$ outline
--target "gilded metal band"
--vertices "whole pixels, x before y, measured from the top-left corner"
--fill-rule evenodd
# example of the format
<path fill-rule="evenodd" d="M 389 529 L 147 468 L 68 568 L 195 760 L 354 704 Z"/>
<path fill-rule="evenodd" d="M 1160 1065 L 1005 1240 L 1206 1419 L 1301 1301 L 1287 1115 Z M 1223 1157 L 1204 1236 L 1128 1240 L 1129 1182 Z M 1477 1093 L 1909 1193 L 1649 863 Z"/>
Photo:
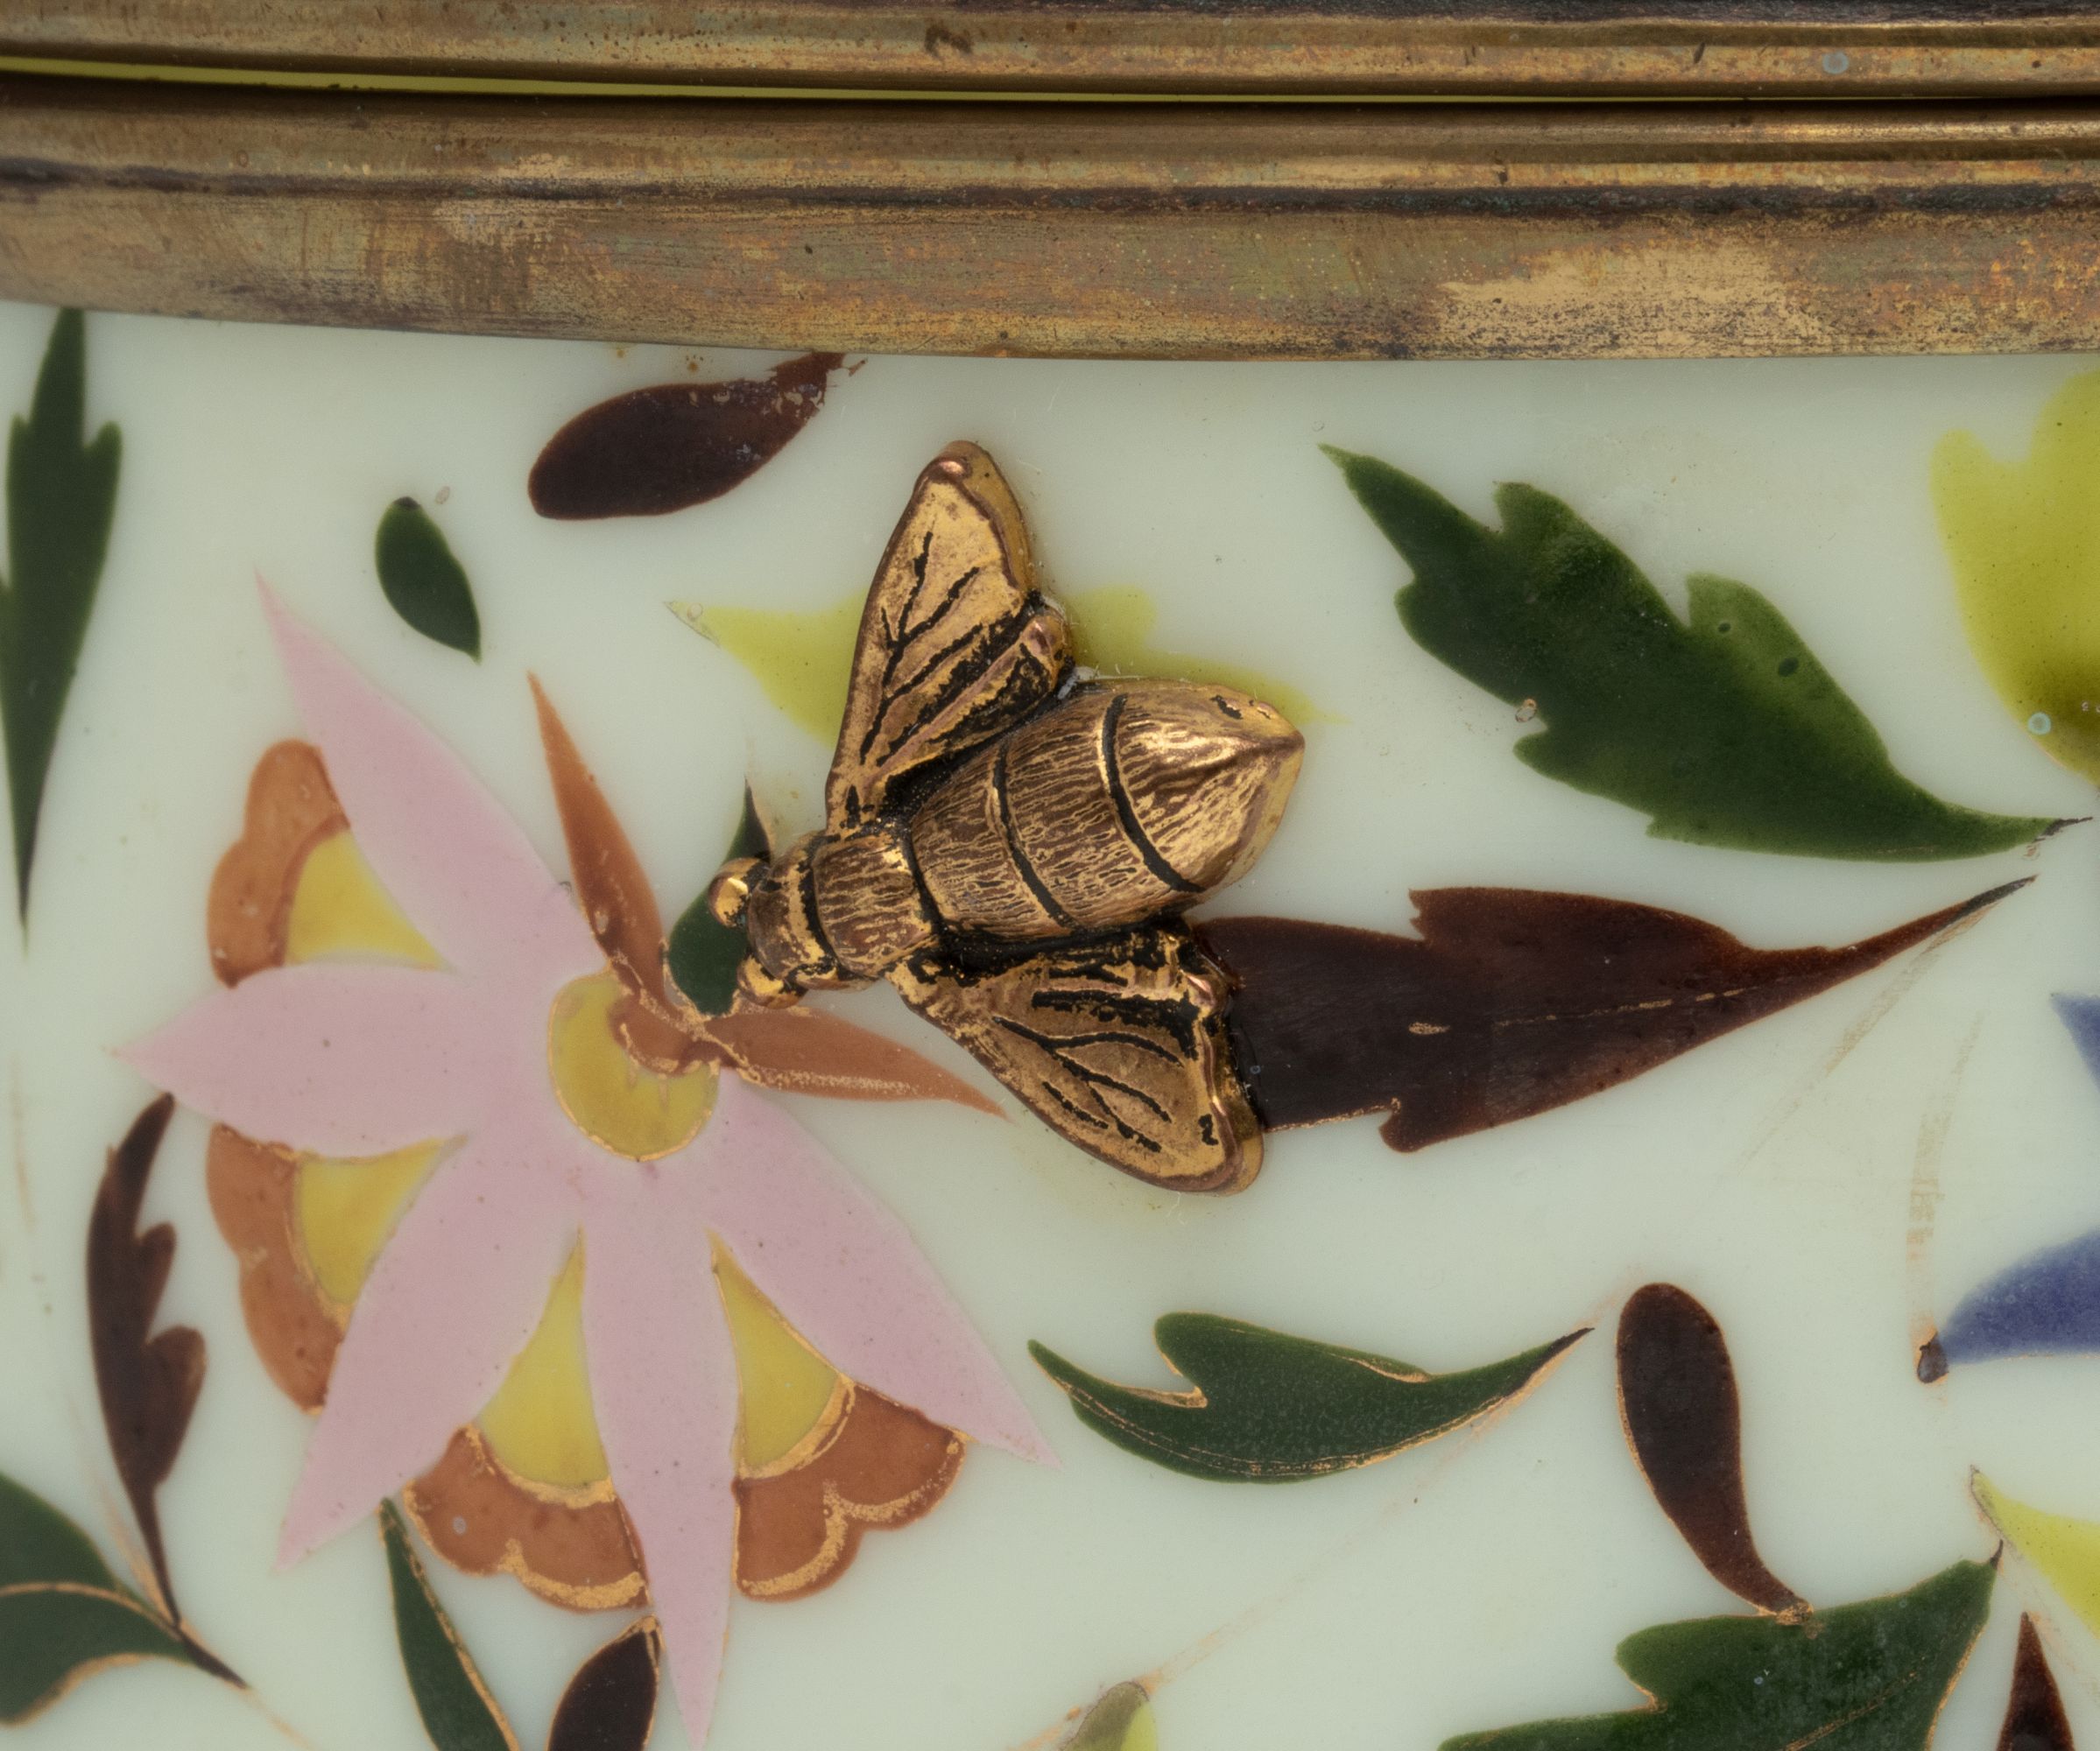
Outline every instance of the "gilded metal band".
<path fill-rule="evenodd" d="M 0 12 L 0 54 L 243 68 L 748 86 L 826 85 L 895 88 L 1288 93 L 1385 92 L 1526 95 L 1958 95 L 1992 91 L 2054 92 L 2100 89 L 2100 25 L 2089 8 L 2012 0 L 1965 7 L 1908 0 L 983 0 L 961 7 L 890 0 L 785 0 L 699 6 L 679 0 L 364 0 L 356 6 L 302 4 L 302 0 L 17 0 Z"/>
<path fill-rule="evenodd" d="M 1609 356 L 2048 349 L 2100 346 L 2100 104 L 1214 106 L 595 100 L 314 93 L 20 77 L 0 80 L 0 297 L 230 319 L 793 348 L 1200 357 Z"/>

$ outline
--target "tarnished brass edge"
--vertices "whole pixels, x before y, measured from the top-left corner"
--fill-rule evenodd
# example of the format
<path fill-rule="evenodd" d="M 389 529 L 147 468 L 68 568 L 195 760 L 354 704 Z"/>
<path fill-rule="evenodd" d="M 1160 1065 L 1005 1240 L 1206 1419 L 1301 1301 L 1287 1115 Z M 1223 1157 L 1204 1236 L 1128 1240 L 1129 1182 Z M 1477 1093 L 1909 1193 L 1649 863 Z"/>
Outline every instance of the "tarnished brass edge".
<path fill-rule="evenodd" d="M 1813 7 L 1768 0 L 1687 0 L 1642 6 L 1508 0 L 1500 4 L 1222 0 L 1199 7 L 1137 0 L 990 0 L 945 8 L 892 0 L 771 0 L 700 7 L 656 0 L 587 9 L 566 0 L 377 0 L 350 9 L 275 0 L 21 0 L 0 17 L 0 54 L 250 68 L 696 84 L 1207 92 L 1468 92 L 1515 95 L 1966 95 L 2014 88 L 2030 93 L 2100 90 L 2100 22 L 2089 8 L 2040 5 L 1974 8 L 1831 0 Z"/>
<path fill-rule="evenodd" d="M 2100 346 L 2100 102 L 1877 105 L 1013 106 L 363 95 L 15 77 L 0 80 L 0 297 L 102 308 L 300 323 L 834 350 L 1187 357 L 1582 356 L 2033 350 Z"/>

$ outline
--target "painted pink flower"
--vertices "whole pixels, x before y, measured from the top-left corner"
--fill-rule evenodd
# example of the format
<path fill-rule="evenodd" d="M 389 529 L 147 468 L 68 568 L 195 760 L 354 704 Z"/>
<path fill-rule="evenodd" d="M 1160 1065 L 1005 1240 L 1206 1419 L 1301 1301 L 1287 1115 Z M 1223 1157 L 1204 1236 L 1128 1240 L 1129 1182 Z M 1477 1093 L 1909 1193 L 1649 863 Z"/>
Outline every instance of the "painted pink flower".
<path fill-rule="evenodd" d="M 280 1560 L 292 1562 L 358 1521 L 432 1464 L 493 1395 L 539 1319 L 552 1283 L 580 1241 L 583 1256 L 583 1323 L 591 1396 L 617 1494 L 632 1527 L 687 1726 L 696 1745 L 706 1737 L 731 1593 L 737 1377 L 709 1262 L 716 1243 L 842 1374 L 959 1432 L 1032 1460 L 1053 1462 L 1040 1431 L 906 1231 L 775 1103 L 727 1073 L 696 1130 L 669 1151 L 645 1160 L 597 1141 L 572 1116 L 550 1072 L 550 1022 L 566 994 L 607 973 L 607 955 L 572 897 L 459 758 L 264 592 L 264 605 L 299 706 L 362 854 L 443 964 L 436 968 L 336 962 L 267 967 L 203 1000 L 123 1056 L 187 1105 L 251 1137 L 332 1157 L 376 1157 L 433 1138 L 457 1138 L 387 1241 L 351 1313 L 283 1529 Z"/>

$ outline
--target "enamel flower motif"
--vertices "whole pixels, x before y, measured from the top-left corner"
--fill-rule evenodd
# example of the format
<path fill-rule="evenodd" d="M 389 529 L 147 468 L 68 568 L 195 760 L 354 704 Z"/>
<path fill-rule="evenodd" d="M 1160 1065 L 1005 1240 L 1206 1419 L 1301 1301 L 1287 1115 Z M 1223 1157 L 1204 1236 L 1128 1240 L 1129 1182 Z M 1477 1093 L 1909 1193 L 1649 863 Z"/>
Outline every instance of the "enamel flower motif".
<path fill-rule="evenodd" d="M 811 1590 L 842 1568 L 863 1524 L 898 1524 L 925 1511 L 948 1486 L 965 1436 L 1036 1461 L 1054 1462 L 1015 1392 L 904 1228 L 753 1082 L 814 1093 L 983 1100 L 918 1056 L 820 1016 L 698 1018 L 664 986 L 658 915 L 623 833 L 543 697 L 540 718 L 577 884 L 574 898 L 456 756 L 264 592 L 275 639 L 314 748 L 283 743 L 258 766 L 248 832 L 214 886 L 214 958 L 229 985 L 123 1054 L 144 1074 L 218 1123 L 211 1164 L 215 1209 L 243 1257 L 243 1300 L 273 1375 L 319 1415 L 284 1525 L 279 1559 L 293 1562 L 401 1491 L 435 1546 L 470 1567 L 511 1567 L 546 1594 L 581 1607 L 631 1603 L 645 1585 L 690 1734 L 705 1739 L 734 1585 L 763 1598 Z M 549 1439 L 544 1381 L 562 1372 L 566 1331 L 570 1384 L 588 1379 L 582 1431 Z M 539 1475 L 515 1479 L 491 1450 L 497 1436 L 539 1456 Z M 856 1514 L 839 1468 L 880 1487 Z M 294 806 L 258 823 L 257 800 L 274 785 Z M 508 1499 L 524 1508 L 513 1527 L 476 1524 Z M 773 1396 L 754 1405 L 754 1368 Z M 366 1219 L 349 1241 L 339 1217 Z"/>

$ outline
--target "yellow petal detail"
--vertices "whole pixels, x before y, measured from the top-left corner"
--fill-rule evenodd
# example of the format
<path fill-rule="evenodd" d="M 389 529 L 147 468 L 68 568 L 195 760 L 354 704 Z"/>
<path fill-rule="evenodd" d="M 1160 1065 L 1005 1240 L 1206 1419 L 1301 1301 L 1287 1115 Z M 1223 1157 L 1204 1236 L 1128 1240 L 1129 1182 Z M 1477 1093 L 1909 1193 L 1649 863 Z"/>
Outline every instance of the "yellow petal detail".
<path fill-rule="evenodd" d="M 339 1308 L 347 1309 L 355 1300 L 376 1258 L 425 1178 L 442 1144 L 433 1141 L 380 1157 L 349 1160 L 304 1157 L 296 1171 L 294 1199 L 301 1246 L 319 1288 Z"/>
<path fill-rule="evenodd" d="M 439 955 L 409 922 L 381 885 L 348 832 L 333 835 L 309 851 L 302 865 L 286 925 L 285 960 L 291 964 L 332 957 L 381 959 L 433 967 L 440 965 Z"/>
<path fill-rule="evenodd" d="M 531 1482 L 583 1489 L 605 1480 L 610 1473 L 591 1403 L 581 1313 L 584 1256 L 581 1246 L 574 1251 L 553 1288 L 539 1326 L 478 1420 L 489 1451 L 512 1472 Z"/>
<path fill-rule="evenodd" d="M 739 1468 L 747 1474 L 762 1474 L 792 1454 L 826 1418 L 842 1384 L 841 1377 L 790 1328 L 767 1297 L 748 1279 L 724 1249 L 715 1249 L 714 1266 L 735 1352 L 742 1396 L 739 1436 Z"/>
<path fill-rule="evenodd" d="M 855 591 L 828 608 L 802 612 L 678 602 L 671 604 L 673 612 L 701 635 L 724 649 L 750 672 L 771 701 L 795 722 L 828 744 L 836 738 L 845 707 L 852 656 L 864 604 L 864 592 Z"/>
<path fill-rule="evenodd" d="M 2006 707 L 2054 759 L 2086 777 L 2100 781 L 2100 373 L 2089 373 L 2068 383 L 2044 408 L 2026 459 L 2003 464 L 1972 433 L 1959 431 L 1942 438 L 1933 456 L 1932 489 L 1972 650 Z"/>
<path fill-rule="evenodd" d="M 638 1161 L 657 1159 L 681 1147 L 696 1135 L 711 1113 L 716 1093 L 715 1072 L 703 1064 L 673 1074 L 659 1073 L 631 1058 L 614 1030 L 614 1009 L 626 995 L 618 978 L 609 970 L 573 981 L 556 998 L 550 1016 L 548 1053 L 554 1089 L 565 1111 L 583 1133 L 609 1150 Z"/>
<path fill-rule="evenodd" d="M 2100 1635 L 2100 1523 L 2051 1515 L 2005 1495 L 1979 1472 L 1971 1478 L 1974 1495 L 1994 1525 L 2066 1602 L 2089 1630 Z"/>

